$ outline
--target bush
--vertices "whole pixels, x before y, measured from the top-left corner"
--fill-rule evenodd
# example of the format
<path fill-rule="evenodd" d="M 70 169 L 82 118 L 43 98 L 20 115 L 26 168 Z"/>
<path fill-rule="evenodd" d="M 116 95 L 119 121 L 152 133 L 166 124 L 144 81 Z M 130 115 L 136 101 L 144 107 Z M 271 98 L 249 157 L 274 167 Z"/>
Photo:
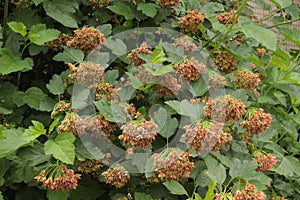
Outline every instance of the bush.
<path fill-rule="evenodd" d="M 288 25 L 299 19 L 299 8 L 290 1 L 272 1 L 279 14 L 274 12 L 257 20 L 247 1 L 229 1 L 167 0 L 163 1 L 71 0 L 67 1 L 51 0 L 1 0 L 3 20 L 1 28 L 0 69 L 0 114 L 1 118 L 0 133 L 0 199 L 138 199 L 246 199 L 299 199 L 300 184 L 299 139 L 300 115 L 299 76 L 299 50 L 285 51 L 275 38 L 279 31 L 290 42 L 300 45 L 298 30 L 290 29 Z M 271 9 L 270 5 L 262 0 L 256 3 L 263 9 Z"/>

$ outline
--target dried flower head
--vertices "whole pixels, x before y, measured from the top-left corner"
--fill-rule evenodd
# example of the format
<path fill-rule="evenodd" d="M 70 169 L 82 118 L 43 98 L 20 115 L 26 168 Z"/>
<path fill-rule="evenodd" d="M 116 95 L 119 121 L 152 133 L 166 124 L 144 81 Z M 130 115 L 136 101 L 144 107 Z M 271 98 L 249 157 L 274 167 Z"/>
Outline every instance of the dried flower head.
<path fill-rule="evenodd" d="M 238 69 L 232 73 L 234 79 L 233 81 L 236 87 L 238 88 L 242 88 L 248 91 L 257 86 L 261 83 L 260 77 L 259 73 L 254 73 L 246 69 Z"/>
<path fill-rule="evenodd" d="M 198 79 L 200 75 L 205 73 L 205 69 L 206 67 L 204 63 L 201 63 L 198 61 L 193 57 L 189 58 L 191 59 L 185 59 L 183 63 L 175 64 L 174 66 L 175 72 L 181 75 L 189 82 L 190 82 L 194 81 Z"/>
<path fill-rule="evenodd" d="M 154 159 L 153 169 L 156 174 L 157 178 L 162 181 L 171 180 L 180 180 L 184 178 L 188 178 L 192 169 L 195 167 L 194 163 L 190 161 L 189 156 L 190 158 L 191 154 L 187 152 L 172 151 L 170 152 L 163 152 L 159 154 L 156 153 L 152 156 Z"/>
<path fill-rule="evenodd" d="M 259 58 L 263 58 L 266 52 L 266 49 L 264 48 L 257 48 L 256 50 Z"/>
<path fill-rule="evenodd" d="M 190 38 L 188 36 L 184 36 L 184 37 L 179 38 L 175 41 L 174 45 L 175 47 L 179 47 L 180 46 L 184 48 L 184 51 L 185 55 L 188 55 L 196 50 L 197 46 L 196 45 L 193 41 L 190 41 Z"/>
<path fill-rule="evenodd" d="M 209 99 L 206 106 L 205 107 L 205 115 L 215 121 L 220 122 L 233 122 L 237 120 L 241 119 L 246 111 L 245 109 L 246 107 L 240 99 L 236 100 L 232 97 L 230 95 L 226 95 L 217 98 L 213 100 Z"/>
<path fill-rule="evenodd" d="M 152 51 L 148 49 L 148 46 L 146 42 L 143 42 L 139 48 L 134 50 L 133 51 L 132 49 L 130 54 L 128 54 L 128 58 L 132 61 L 135 66 L 139 66 L 145 63 L 142 59 L 137 56 L 140 54 L 147 54 L 152 55 L 153 52 Z"/>
<path fill-rule="evenodd" d="M 75 30 L 74 33 L 74 37 L 70 40 L 67 43 L 68 46 L 71 46 L 75 48 L 80 49 L 85 52 L 88 53 L 89 53 L 95 49 L 99 50 L 100 49 L 102 44 L 106 39 L 103 33 L 102 33 L 97 29 L 93 27 L 84 27 L 81 29 Z"/>
<path fill-rule="evenodd" d="M 199 27 L 204 21 L 205 15 L 200 13 L 199 13 L 198 9 L 194 9 L 196 10 L 188 10 L 186 16 L 182 17 L 179 18 L 180 27 L 182 28 L 185 33 L 197 33 L 200 31 Z"/>
<path fill-rule="evenodd" d="M 213 60 L 216 66 L 219 70 L 224 72 L 229 73 L 235 70 L 236 66 L 237 66 L 237 62 L 235 58 L 228 53 L 217 53 L 217 54 Z"/>
<path fill-rule="evenodd" d="M 76 189 L 78 184 L 78 180 L 80 179 L 81 175 L 82 174 L 75 174 L 73 170 L 72 169 L 68 169 L 66 165 L 60 165 L 62 166 L 57 166 L 54 168 L 46 170 L 42 170 L 39 175 L 34 178 L 39 182 L 42 183 L 42 187 L 49 189 L 53 191 L 66 191 L 72 189 Z M 50 173 L 54 170 L 56 170 L 56 173 Z M 57 176 L 53 177 L 52 176 L 53 174 Z M 51 176 L 48 175 L 51 174 Z"/>
<path fill-rule="evenodd" d="M 103 78 L 97 86 L 96 91 L 96 95 L 95 100 L 97 101 L 105 97 L 106 97 L 108 101 L 110 101 L 117 97 L 117 89 L 115 87 L 108 83 L 104 82 Z"/>
<path fill-rule="evenodd" d="M 212 73 L 209 77 L 209 86 L 211 90 L 215 90 L 223 88 L 226 86 L 227 82 L 226 83 L 226 78 L 223 76 L 219 75 L 215 73 Z"/>
<path fill-rule="evenodd" d="M 245 130 L 250 134 L 258 134 L 263 132 L 267 129 L 268 129 L 271 124 L 272 120 L 272 115 L 270 114 L 265 113 L 263 109 L 262 108 L 258 108 L 256 112 L 248 117 L 247 120 L 244 121 L 240 123 L 241 127 Z"/>
<path fill-rule="evenodd" d="M 222 13 L 217 16 L 216 17 L 219 22 L 219 23 L 224 24 L 236 24 L 238 23 L 237 14 L 234 18 L 234 13 L 235 15 L 234 11 L 229 11 L 231 12 L 226 12 Z"/>
<path fill-rule="evenodd" d="M 45 47 L 46 46 L 53 50 L 54 51 L 61 51 L 63 50 L 65 45 L 66 45 L 68 41 L 72 39 L 72 37 L 67 34 L 63 33 L 61 33 L 57 39 L 50 41 L 45 43 Z"/>
<path fill-rule="evenodd" d="M 82 62 L 79 67 L 75 67 L 75 66 L 69 63 L 69 68 L 74 72 L 68 76 L 73 79 L 76 80 L 76 83 L 86 86 L 92 87 L 96 87 L 98 83 L 102 80 L 104 73 L 104 68 L 102 67 L 98 64 L 94 64 L 90 62 Z"/>
<path fill-rule="evenodd" d="M 157 94 L 160 96 L 171 96 L 176 95 L 181 88 L 181 86 L 178 82 L 177 78 L 173 77 L 175 76 L 170 76 L 164 75 L 166 76 L 159 76 L 155 77 L 155 80 L 159 83 L 152 88 L 157 92 Z"/>
<path fill-rule="evenodd" d="M 76 121 L 78 118 L 78 116 L 68 115 L 66 115 L 64 119 L 63 119 L 61 123 L 58 127 L 59 132 L 66 132 L 71 133 L 76 136 L 78 136 L 77 130 L 75 124 L 76 126 Z"/>
<path fill-rule="evenodd" d="M 264 200 L 266 199 L 266 195 L 261 191 L 256 189 L 256 186 L 252 184 L 248 184 L 250 185 L 246 186 L 244 190 L 240 191 L 238 190 L 234 196 L 234 199 L 237 200 Z"/>
<path fill-rule="evenodd" d="M 16 7 L 16 9 L 21 10 L 30 9 L 32 6 L 33 2 L 30 0 L 11 0 L 11 4 L 12 2 Z"/>
<path fill-rule="evenodd" d="M 180 5 L 180 0 L 158 0 L 159 3 L 161 7 L 165 8 L 169 8 L 176 5 Z"/>
<path fill-rule="evenodd" d="M 129 181 L 130 177 L 129 173 L 125 170 L 125 168 L 118 164 L 113 168 L 108 170 L 102 173 L 102 175 L 105 179 L 107 184 L 109 184 L 113 185 L 117 188 L 121 188 L 122 187 Z"/>
<path fill-rule="evenodd" d="M 52 118 L 58 114 L 60 113 L 64 113 L 71 112 L 71 104 L 67 102 L 63 101 L 59 101 L 55 106 L 51 114 L 51 118 Z"/>
<path fill-rule="evenodd" d="M 253 161 L 257 163 L 258 165 L 256 170 L 262 172 L 267 171 L 271 169 L 275 166 L 277 162 L 277 158 L 271 154 L 263 155 L 265 154 L 260 153 L 256 153 L 254 159 L 253 157 Z"/>
<path fill-rule="evenodd" d="M 103 9 L 107 7 L 110 3 L 110 0 L 90 0 L 91 3 L 94 9 Z"/>
<path fill-rule="evenodd" d="M 105 120 L 106 119 L 102 116 L 100 114 L 97 118 L 98 122 L 98 126 L 101 131 L 103 131 L 106 136 L 109 136 L 116 131 L 117 125 L 116 123 Z M 103 135 L 99 134 L 101 135 L 94 135 L 95 137 L 100 136 L 100 137 Z"/>
<path fill-rule="evenodd" d="M 126 124 L 121 127 L 122 131 L 122 133 L 119 137 L 119 138 L 124 145 L 133 145 L 131 146 L 146 148 L 150 146 L 151 142 L 155 139 L 157 132 L 157 126 L 152 120 L 148 121 L 147 122 L 144 118 L 140 123 L 131 122 Z"/>
<path fill-rule="evenodd" d="M 193 128 L 189 125 L 184 126 L 185 132 L 182 136 L 182 141 L 186 144 L 191 148 L 200 153 L 207 151 L 213 150 L 216 151 L 220 151 L 221 147 L 226 144 L 232 139 L 231 135 L 227 133 L 222 131 L 223 126 L 224 125 L 220 123 L 218 124 L 214 124 L 204 125 L 200 123 L 196 123 L 196 124 Z"/>
<path fill-rule="evenodd" d="M 93 176 L 97 176 L 99 173 L 100 169 L 104 166 L 109 164 L 109 162 L 110 154 L 108 153 L 104 155 L 104 157 L 100 160 L 93 160 L 89 159 L 82 161 L 77 161 L 76 164 L 78 167 L 78 171 L 87 174 L 92 174 Z"/>

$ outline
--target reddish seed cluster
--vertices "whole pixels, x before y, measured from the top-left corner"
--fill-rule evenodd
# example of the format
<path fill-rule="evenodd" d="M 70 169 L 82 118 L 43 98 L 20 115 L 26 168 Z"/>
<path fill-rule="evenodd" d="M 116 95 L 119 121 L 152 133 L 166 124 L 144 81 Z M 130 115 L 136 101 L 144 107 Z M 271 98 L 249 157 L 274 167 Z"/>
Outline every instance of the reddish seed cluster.
<path fill-rule="evenodd" d="M 91 3 L 94 9 L 101 9 L 105 8 L 110 4 L 110 0 L 90 0 Z"/>
<path fill-rule="evenodd" d="M 185 132 L 182 136 L 183 142 L 189 146 L 193 149 L 198 152 L 203 152 L 212 150 L 216 151 L 220 151 L 221 147 L 225 145 L 230 141 L 232 140 L 232 136 L 228 133 L 222 131 L 223 124 L 218 124 L 214 125 L 212 124 L 208 126 L 210 127 L 204 127 L 199 123 L 197 123 L 193 128 L 189 125 L 184 126 Z"/>
<path fill-rule="evenodd" d="M 257 153 L 253 159 L 254 162 L 258 163 L 257 169 L 255 170 L 259 171 L 263 171 L 261 172 L 267 171 L 274 167 L 275 166 L 277 162 L 277 158 L 271 154 L 264 155 L 260 153 Z"/>
<path fill-rule="evenodd" d="M 55 177 L 47 177 L 47 173 L 46 170 L 42 170 L 39 175 L 34 178 L 39 182 L 42 183 L 42 187 L 49 189 L 53 191 L 66 191 L 71 189 L 75 189 L 77 188 L 78 180 L 80 179 L 81 175 L 82 174 L 75 174 L 73 170 L 66 167 L 66 165 L 62 165 L 59 170 L 61 172 L 59 176 Z"/>
<path fill-rule="evenodd" d="M 165 8 L 169 8 L 176 5 L 180 5 L 180 0 L 158 0 L 159 3 L 161 7 Z"/>
<path fill-rule="evenodd" d="M 139 66 L 145 63 L 145 62 L 137 56 L 140 54 L 147 54 L 152 55 L 153 52 L 152 51 L 148 49 L 148 46 L 146 42 L 143 42 L 139 48 L 135 50 L 132 50 L 130 54 L 128 54 L 128 58 L 132 61 L 135 66 Z"/>
<path fill-rule="evenodd" d="M 196 10 L 188 10 L 186 15 L 185 17 L 181 17 L 179 18 L 179 22 L 181 27 L 184 31 L 186 33 L 198 33 L 199 31 L 199 27 L 204 21 L 205 15 L 200 13 L 199 13 L 198 9 L 194 9 Z"/>
<path fill-rule="evenodd" d="M 112 134 L 112 133 L 116 131 L 116 129 L 117 125 L 115 123 L 105 120 L 103 116 L 99 115 L 97 118 L 98 122 L 98 126 L 100 130 L 104 132 L 106 136 L 108 136 Z M 101 138 L 101 135 L 97 135 L 100 136 Z"/>
<path fill-rule="evenodd" d="M 108 101 L 110 101 L 115 97 L 117 96 L 117 90 L 113 87 L 115 86 L 113 86 L 108 83 L 105 83 L 102 79 L 100 83 L 100 84 L 97 85 L 96 92 L 95 97 L 96 95 L 95 100 L 97 101 L 105 97 L 106 97 Z"/>
<path fill-rule="evenodd" d="M 119 137 L 119 138 L 124 145 L 133 145 L 131 146 L 146 148 L 150 146 L 151 142 L 155 139 L 157 132 L 157 125 L 152 121 L 146 121 L 144 118 L 140 124 L 138 124 L 131 122 L 126 124 L 121 127 L 122 131 L 122 133 Z"/>
<path fill-rule="evenodd" d="M 268 129 L 271 124 L 272 120 L 272 115 L 270 114 L 265 113 L 263 109 L 261 108 L 259 108 L 254 114 L 249 116 L 248 119 L 240 123 L 241 127 L 249 133 L 252 134 L 258 134 L 263 132 L 267 129 Z"/>
<path fill-rule="evenodd" d="M 83 161 L 77 161 L 76 164 L 78 167 L 78 171 L 87 174 L 91 174 L 97 176 L 99 172 L 102 167 L 109 164 L 109 162 L 110 154 L 108 153 L 109 154 L 105 154 L 104 158 L 100 160 L 92 160 L 88 159 Z"/>
<path fill-rule="evenodd" d="M 232 73 L 234 79 L 233 81 L 236 87 L 238 88 L 242 88 L 248 91 L 257 86 L 261 83 L 260 77 L 259 73 L 254 73 L 246 69 L 238 69 Z"/>
<path fill-rule="evenodd" d="M 237 200 L 264 200 L 266 199 L 266 195 L 261 191 L 256 189 L 256 186 L 252 184 L 249 184 L 245 189 L 241 191 L 237 191 L 235 195 L 234 194 L 234 199 Z"/>
<path fill-rule="evenodd" d="M 186 36 L 179 38 L 175 41 L 174 46 L 176 47 L 180 46 L 184 48 L 184 51 L 185 55 L 188 55 L 196 50 L 197 47 L 195 43 L 192 42 L 194 41 L 188 41 L 191 39 L 187 36 Z"/>
<path fill-rule="evenodd" d="M 74 32 L 74 37 L 70 40 L 67 43 L 68 46 L 72 46 L 75 48 L 80 49 L 85 52 L 88 53 L 89 53 L 95 49 L 98 49 L 98 51 L 101 47 L 101 45 L 106 39 L 103 33 L 102 33 L 97 29 L 93 27 L 83 27 L 82 29 L 76 30 Z"/>
<path fill-rule="evenodd" d="M 108 132 L 109 131 L 105 132 L 104 133 L 104 129 L 103 131 L 99 122 L 100 121 L 98 117 L 98 119 L 94 119 L 89 117 L 88 117 L 84 119 L 80 119 L 76 120 L 76 124 L 77 132 L 79 136 L 84 134 L 88 134 L 93 136 L 96 138 L 102 138 L 107 136 Z M 116 126 L 112 127 L 110 128 L 116 128 L 114 127 Z M 102 125 L 103 129 L 105 128 Z M 103 120 L 101 121 L 103 122 Z"/>
<path fill-rule="evenodd" d="M 129 173 L 124 169 L 125 168 L 118 164 L 113 168 L 108 170 L 102 173 L 102 175 L 105 179 L 107 184 L 109 184 L 113 185 L 117 188 L 121 188 L 122 187 L 129 181 L 130 177 Z"/>
<path fill-rule="evenodd" d="M 223 132 L 222 130 L 221 134 L 218 139 L 217 142 L 213 148 L 214 151 L 219 152 L 220 152 L 221 147 L 222 147 L 229 143 L 232 139 L 232 135 L 226 132 Z"/>
<path fill-rule="evenodd" d="M 176 95 L 181 88 L 181 86 L 178 82 L 178 81 L 175 77 L 171 76 L 158 76 L 154 78 L 158 83 L 158 85 L 155 85 L 153 88 L 157 93 L 160 96 L 171 96 Z"/>
<path fill-rule="evenodd" d="M 52 118 L 56 115 L 60 113 L 64 113 L 72 111 L 71 110 L 71 104 L 64 101 L 59 101 L 55 106 L 51 114 L 51 118 Z"/>
<path fill-rule="evenodd" d="M 67 34 L 61 33 L 59 37 L 56 39 L 45 43 L 45 47 L 46 46 L 50 48 L 54 51 L 62 51 L 64 49 L 64 45 L 66 45 L 68 41 L 72 39 L 72 37 Z"/>
<path fill-rule="evenodd" d="M 234 18 L 233 19 L 234 13 L 233 11 L 230 12 L 226 12 L 222 13 L 217 16 L 216 17 L 219 22 L 219 23 L 224 24 L 236 24 L 238 23 L 238 19 L 236 17 Z"/>
<path fill-rule="evenodd" d="M 171 180 L 180 180 L 184 178 L 188 178 L 192 169 L 195 167 L 194 163 L 189 160 L 189 158 L 191 154 L 187 152 L 183 152 L 171 151 L 173 152 L 169 152 L 166 156 L 164 153 L 159 154 L 155 153 L 153 156 L 154 160 L 153 170 L 154 170 L 156 174 L 158 179 L 162 181 Z"/>
<path fill-rule="evenodd" d="M 77 116 L 76 118 L 75 116 L 69 117 L 67 115 L 58 127 L 59 132 L 66 132 L 71 133 L 76 136 L 78 136 L 77 130 L 75 125 L 76 123 Z"/>
<path fill-rule="evenodd" d="M 193 56 L 192 58 L 184 60 L 184 63 L 176 64 L 174 66 L 175 72 L 183 76 L 186 80 L 190 82 L 194 81 L 198 79 L 200 75 L 205 73 L 205 69 L 206 67 L 204 63 L 201 63 L 197 61 Z"/>
<path fill-rule="evenodd" d="M 143 67 L 139 67 L 141 66 L 137 67 L 139 70 L 138 72 L 133 75 L 140 80 L 144 85 L 150 83 L 152 79 L 153 81 L 154 77 L 154 76 Z"/>
<path fill-rule="evenodd" d="M 223 76 L 216 74 L 212 74 L 214 75 L 210 75 L 209 78 L 209 86 L 211 90 L 215 90 L 219 89 L 224 88 L 227 82 L 226 83 L 226 78 Z"/>
<path fill-rule="evenodd" d="M 129 104 L 121 105 L 121 108 L 122 106 L 124 112 L 127 116 L 127 120 L 129 121 L 137 119 L 141 114 L 138 110 L 137 112 L 135 105 L 131 103 L 132 104 L 127 105 Z"/>
<path fill-rule="evenodd" d="M 69 77 L 76 80 L 76 82 L 85 86 L 87 86 L 96 87 L 96 86 L 100 81 L 103 77 L 104 73 L 104 68 L 99 65 L 100 64 L 95 64 L 88 62 L 84 62 L 80 64 L 80 67 L 76 67 L 70 63 L 69 64 L 70 69 L 74 72 L 68 76 L 71 76 Z"/>
<path fill-rule="evenodd" d="M 215 121 L 222 122 L 233 122 L 237 120 L 241 119 L 246 111 L 246 107 L 240 99 L 236 100 L 232 97 L 230 95 L 226 95 L 213 100 L 209 99 L 207 103 L 207 106 L 205 106 L 205 115 Z"/>
<path fill-rule="evenodd" d="M 219 70 L 224 72 L 229 73 L 235 70 L 236 66 L 237 66 L 237 62 L 235 58 L 228 53 L 218 53 L 213 60 L 216 66 Z"/>

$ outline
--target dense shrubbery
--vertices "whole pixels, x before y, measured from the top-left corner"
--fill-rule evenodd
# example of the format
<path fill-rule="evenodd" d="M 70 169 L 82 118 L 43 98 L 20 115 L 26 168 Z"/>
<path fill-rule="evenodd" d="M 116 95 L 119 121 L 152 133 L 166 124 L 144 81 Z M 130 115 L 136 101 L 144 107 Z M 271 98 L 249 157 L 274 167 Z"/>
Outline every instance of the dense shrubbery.
<path fill-rule="evenodd" d="M 146 1 L 110 0 L 6 0 L 0 2 L 2 21 L 0 40 L 0 99 L 0 199 L 73 199 L 144 199 L 233 199 L 237 200 L 290 199 L 300 199 L 300 145 L 299 140 L 300 118 L 300 97 L 299 50 L 286 52 L 278 44 L 275 32 L 279 32 L 296 45 L 300 45 L 299 31 L 289 29 L 288 24 L 299 19 L 299 8 L 289 0 L 271 0 L 278 9 L 257 21 L 247 1 L 152 0 Z M 262 9 L 270 9 L 270 5 L 263 1 L 255 1 Z M 267 20 L 273 25 L 264 25 Z"/>

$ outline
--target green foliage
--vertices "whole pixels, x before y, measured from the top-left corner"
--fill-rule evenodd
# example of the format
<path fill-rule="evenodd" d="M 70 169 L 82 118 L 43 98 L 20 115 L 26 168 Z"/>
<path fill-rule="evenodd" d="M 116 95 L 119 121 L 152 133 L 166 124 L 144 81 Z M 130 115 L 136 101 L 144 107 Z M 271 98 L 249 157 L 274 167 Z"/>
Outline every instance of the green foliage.
<path fill-rule="evenodd" d="M 0 61 L 1 66 L 0 72 L 2 75 L 6 75 L 12 73 L 12 72 L 25 71 L 31 70 L 33 66 L 33 62 L 31 58 L 25 58 L 24 60 L 13 54 L 13 53 L 10 49 L 6 48 L 1 48 L 0 51 L 0 56 L 1 54 Z"/>
<path fill-rule="evenodd" d="M 188 196 L 187 191 L 185 189 L 179 182 L 175 181 L 166 181 L 168 182 L 164 182 L 163 185 L 173 194 L 180 195 L 184 195 Z"/>
<path fill-rule="evenodd" d="M 300 93 L 299 48 L 287 53 L 278 34 L 288 41 L 300 47 L 300 30 L 290 28 L 289 24 L 298 20 L 300 11 L 295 2 L 288 0 L 254 1 L 259 7 L 270 12 L 258 19 L 252 17 L 253 11 L 246 1 L 217 1 L 181 0 L 180 4 L 169 6 L 168 2 L 174 3 L 178 1 L 70 0 L 23 0 L 21 4 L 11 1 L 1 10 L 0 31 L 0 199 L 34 199 L 73 200 L 116 199 L 123 198 L 140 200 L 167 199 L 209 200 L 217 198 L 216 194 L 221 195 L 221 199 L 233 199 L 238 190 L 242 191 L 249 184 L 254 184 L 257 190 L 263 191 L 269 199 L 299 199 L 300 155 L 299 133 L 300 127 Z M 218 130 L 216 134 L 211 128 L 218 124 L 209 114 L 207 107 L 217 97 L 223 98 L 226 93 L 245 105 L 247 111 L 236 121 L 221 121 L 223 134 Z M 61 176 L 59 168 L 51 169 L 64 164 L 76 174 L 82 174 L 75 188 L 67 191 L 53 191 L 38 184 L 35 177 L 45 170 L 47 178 Z M 250 119 L 259 107 L 272 116 L 270 127 L 260 133 L 251 134 L 240 124 Z M 188 160 L 168 160 L 161 172 L 153 156 L 156 152 L 163 160 L 174 152 L 179 154 L 184 152 L 190 154 L 189 161 L 195 165 L 188 177 L 177 179 Z M 111 185 L 102 174 L 119 163 L 131 177 L 121 189 Z M 204 15 L 204 22 L 188 33 L 184 32 L 182 22 L 190 10 L 197 10 Z M 258 153 L 275 156 L 278 162 L 271 168 L 263 171 L 255 159 Z M 87 53 L 77 46 L 69 45 L 70 37 L 84 48 L 94 42 L 98 42 L 94 51 Z M 90 68 L 77 71 L 83 62 L 99 64 L 105 70 Z M 258 76 L 236 79 L 235 72 L 242 69 Z M 192 81 L 188 80 L 199 72 L 192 58 L 205 65 L 205 69 Z M 238 22 L 224 20 L 221 15 L 232 11 Z M 259 77 L 259 84 L 249 89 L 245 87 L 247 81 L 256 81 Z M 74 31 L 81 32 L 83 27 L 95 28 L 95 32 L 82 32 L 75 37 Z M 118 185 L 125 179 L 120 173 L 111 176 L 117 179 Z M 251 129 L 261 129 L 269 123 L 264 121 L 260 125 L 254 124 Z M 94 34 L 99 30 L 105 37 L 105 41 L 99 40 Z M 228 64 L 234 63 L 233 72 L 224 70 Z M 232 116 L 242 110 L 233 106 Z M 148 44 L 147 49 L 140 46 L 144 41 Z M 193 148 L 201 143 L 201 151 Z M 217 56 L 226 53 L 219 62 Z M 210 131 L 203 137 L 204 128 Z M 196 25 L 188 20 L 185 25 Z M 233 56 L 231 60 L 225 60 L 228 55 Z M 87 87 L 89 82 L 98 83 Z M 201 18 L 197 15 L 187 19 Z M 222 113 L 217 113 L 217 117 L 222 117 Z M 171 174 L 175 178 L 165 178 Z M 221 111 L 229 110 L 225 106 Z"/>
<path fill-rule="evenodd" d="M 56 140 L 48 140 L 45 144 L 45 151 L 46 155 L 52 155 L 57 159 L 63 162 L 68 164 L 72 164 L 74 163 L 75 155 L 75 147 L 73 143 L 75 140 L 75 139 L 74 135 L 65 132 L 58 135 L 55 139 Z"/>

